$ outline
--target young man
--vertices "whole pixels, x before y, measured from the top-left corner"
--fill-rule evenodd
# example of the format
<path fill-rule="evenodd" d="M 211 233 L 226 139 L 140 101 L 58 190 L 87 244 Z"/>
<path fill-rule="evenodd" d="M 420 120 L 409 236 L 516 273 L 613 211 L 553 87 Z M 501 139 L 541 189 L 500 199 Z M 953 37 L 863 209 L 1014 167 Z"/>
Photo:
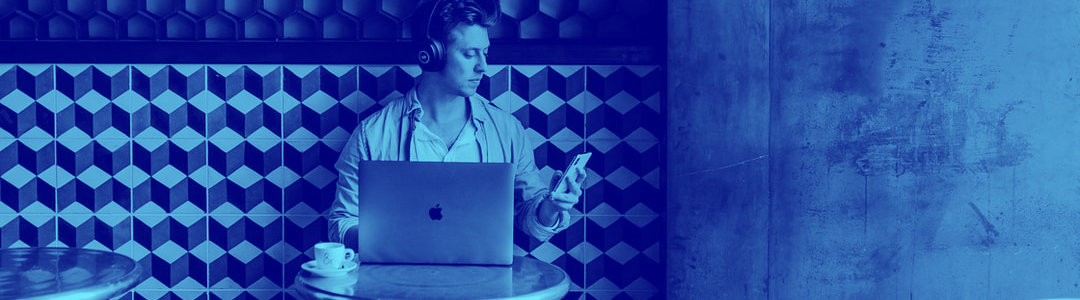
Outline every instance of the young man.
<path fill-rule="evenodd" d="M 548 181 L 542 179 L 534 162 L 533 149 L 520 122 L 511 115 L 474 95 L 487 66 L 486 60 L 490 43 L 487 30 L 498 20 L 498 0 L 432 0 L 421 5 L 416 16 L 430 16 L 430 21 L 419 17 L 413 28 L 413 38 L 423 43 L 417 56 L 423 71 L 415 87 L 403 97 L 389 103 L 384 108 L 363 120 L 347 142 L 336 165 L 339 175 L 336 197 L 329 211 L 329 239 L 355 249 L 357 243 L 357 163 L 362 160 L 473 162 L 513 162 L 515 173 L 515 224 L 521 230 L 543 241 L 569 226 L 569 209 L 579 201 L 585 176 L 583 168 L 568 170 L 566 176 L 555 174 L 565 188 L 559 191 L 549 191 Z"/>

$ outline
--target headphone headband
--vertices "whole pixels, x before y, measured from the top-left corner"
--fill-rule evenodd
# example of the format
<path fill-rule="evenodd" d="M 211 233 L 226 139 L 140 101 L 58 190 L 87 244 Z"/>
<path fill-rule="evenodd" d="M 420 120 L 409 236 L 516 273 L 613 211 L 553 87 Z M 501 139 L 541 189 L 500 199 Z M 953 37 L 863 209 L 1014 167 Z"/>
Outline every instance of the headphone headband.
<path fill-rule="evenodd" d="M 433 38 L 431 34 L 434 15 L 436 10 L 440 10 L 440 6 L 444 3 L 445 0 L 436 0 L 432 7 L 425 25 L 425 34 L 426 40 L 417 53 L 417 57 L 420 67 L 426 71 L 439 71 L 445 63 L 444 45 L 441 41 Z"/>
<path fill-rule="evenodd" d="M 434 40 L 430 34 L 432 26 L 432 22 L 434 15 L 435 11 L 439 9 L 441 3 L 442 4 L 445 0 L 437 0 L 433 5 L 431 12 L 429 13 L 429 17 L 427 18 L 425 34 L 427 39 L 430 40 Z"/>

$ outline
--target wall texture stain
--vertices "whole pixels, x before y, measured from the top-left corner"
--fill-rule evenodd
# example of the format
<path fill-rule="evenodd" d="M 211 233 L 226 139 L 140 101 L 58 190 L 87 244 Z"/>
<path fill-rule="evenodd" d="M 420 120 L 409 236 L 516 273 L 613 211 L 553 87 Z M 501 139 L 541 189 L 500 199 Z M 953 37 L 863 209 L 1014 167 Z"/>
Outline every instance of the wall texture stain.
<path fill-rule="evenodd" d="M 927 98 L 910 95 L 892 95 L 855 108 L 856 114 L 841 116 L 836 129 L 840 137 L 832 141 L 827 152 L 829 164 L 836 170 L 853 169 L 865 176 L 892 175 L 899 176 L 909 172 L 922 172 L 960 174 L 974 172 L 987 172 L 991 168 L 1014 167 L 1030 156 L 1029 145 L 1023 135 L 1012 133 L 1003 124 L 1009 112 L 1022 102 L 1016 102 L 989 108 L 979 108 L 973 100 L 953 102 L 947 93 L 943 98 Z"/>

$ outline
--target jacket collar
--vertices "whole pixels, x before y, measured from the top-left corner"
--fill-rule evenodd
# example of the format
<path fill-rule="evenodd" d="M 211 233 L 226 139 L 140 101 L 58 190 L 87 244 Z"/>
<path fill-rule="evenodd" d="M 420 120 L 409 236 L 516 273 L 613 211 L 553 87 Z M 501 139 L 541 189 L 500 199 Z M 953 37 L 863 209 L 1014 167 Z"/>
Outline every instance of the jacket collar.
<path fill-rule="evenodd" d="M 471 118 L 475 125 L 479 128 L 480 124 L 490 121 L 490 115 L 485 111 L 486 107 L 483 105 L 488 101 L 477 95 L 472 95 L 474 96 L 464 98 L 469 104 Z M 416 87 L 414 87 L 408 91 L 405 97 L 405 116 L 415 121 L 419 121 L 424 112 L 422 107 L 418 99 Z"/>

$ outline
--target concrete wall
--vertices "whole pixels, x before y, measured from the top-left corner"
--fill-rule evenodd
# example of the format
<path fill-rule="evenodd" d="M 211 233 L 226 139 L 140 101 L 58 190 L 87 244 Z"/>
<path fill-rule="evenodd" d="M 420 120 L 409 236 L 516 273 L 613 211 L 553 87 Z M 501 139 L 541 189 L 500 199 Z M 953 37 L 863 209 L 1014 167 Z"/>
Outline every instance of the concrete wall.
<path fill-rule="evenodd" d="M 1075 148 L 1080 137 L 1080 1 L 1001 1 L 919 0 L 887 1 L 771 0 L 771 107 L 770 190 L 772 194 L 769 268 L 771 300 L 827 296 L 834 299 L 1012 299 L 1080 297 L 1080 152 Z"/>
<path fill-rule="evenodd" d="M 668 95 L 668 209 L 668 299 L 761 299 L 765 296 L 768 198 L 768 137 L 769 119 L 767 1 L 678 0 L 669 2 Z"/>
<path fill-rule="evenodd" d="M 680 0 L 669 3 L 669 200 L 669 297 L 682 299 L 713 298 L 726 294 L 753 299 L 1032 299 L 1080 296 L 1080 149 L 1080 15 L 1080 2 L 1071 1 L 851 0 L 776 0 L 745 3 Z M 767 49 L 757 42 L 767 27 Z M 758 65 L 768 62 L 769 68 L 764 79 Z M 761 109 L 769 110 L 768 121 L 759 120 Z M 759 3 L 769 9 L 746 9 Z"/>

